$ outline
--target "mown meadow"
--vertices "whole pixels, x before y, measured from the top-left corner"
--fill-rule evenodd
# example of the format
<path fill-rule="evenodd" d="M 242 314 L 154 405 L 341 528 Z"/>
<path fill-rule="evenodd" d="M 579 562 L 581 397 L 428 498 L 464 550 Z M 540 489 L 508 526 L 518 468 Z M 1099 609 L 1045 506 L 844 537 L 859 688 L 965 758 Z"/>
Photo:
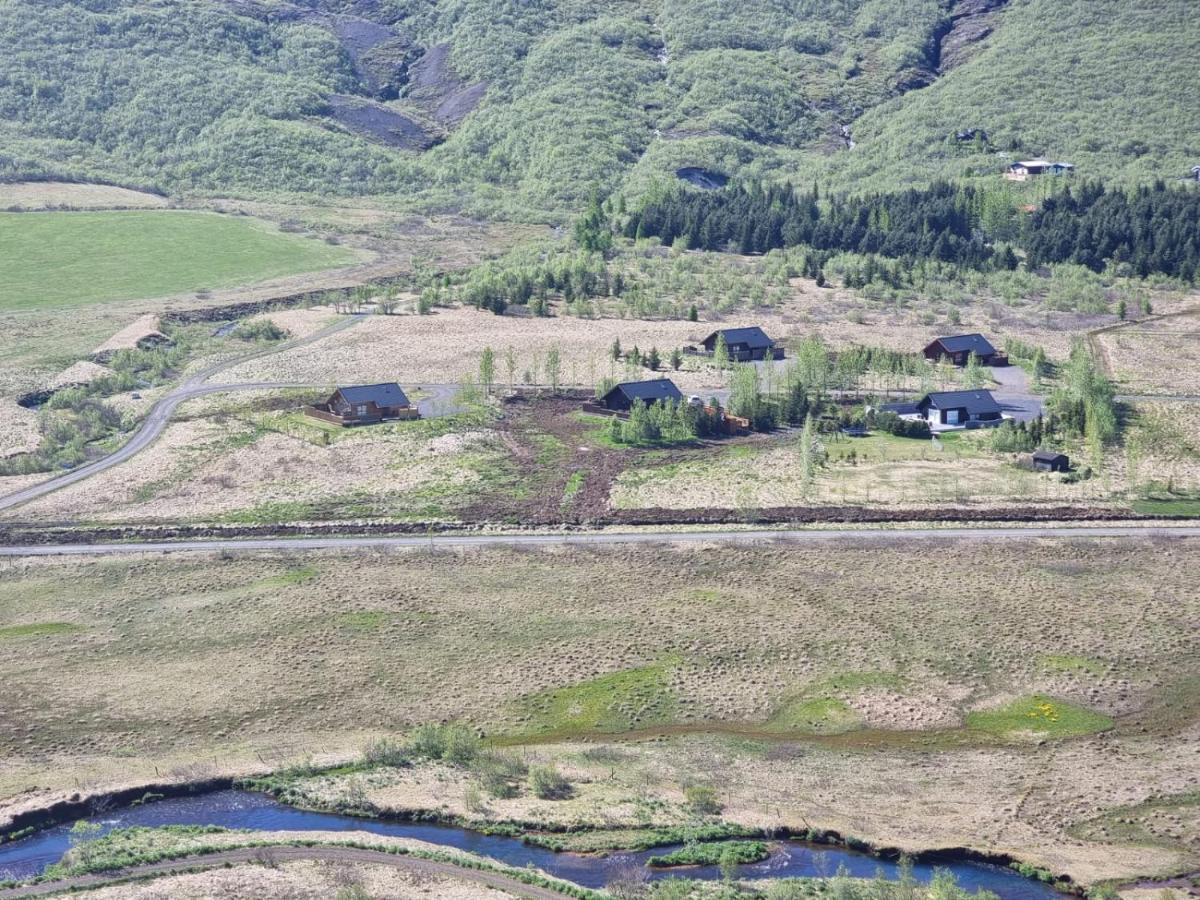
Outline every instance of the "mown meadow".
<path fill-rule="evenodd" d="M 347 249 L 278 230 L 254 219 L 184 211 L 0 212 L 0 244 L 6 263 L 0 271 L 0 312 L 81 306 L 219 288 L 353 263 L 358 257 Z"/>

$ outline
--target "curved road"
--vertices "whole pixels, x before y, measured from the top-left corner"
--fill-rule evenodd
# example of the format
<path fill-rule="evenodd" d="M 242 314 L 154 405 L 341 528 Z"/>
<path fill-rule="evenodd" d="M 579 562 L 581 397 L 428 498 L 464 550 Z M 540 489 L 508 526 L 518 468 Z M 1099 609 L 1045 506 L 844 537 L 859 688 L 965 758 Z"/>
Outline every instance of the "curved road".
<path fill-rule="evenodd" d="M 357 314 L 340 320 L 305 337 L 210 365 L 192 375 L 154 404 L 145 418 L 128 441 L 113 453 L 45 481 L 0 497 L 0 510 L 10 509 L 119 465 L 147 448 L 160 436 L 180 404 L 192 399 L 214 393 L 264 389 L 323 388 L 330 385 L 262 382 L 207 384 L 208 379 L 235 366 L 262 357 L 295 349 L 318 341 L 353 326 L 364 319 L 364 314 Z M 451 385 L 418 385 L 419 389 L 429 395 L 418 403 L 418 409 L 425 418 L 449 415 L 458 410 L 453 398 L 458 388 Z"/>
<path fill-rule="evenodd" d="M 50 895 L 94 888 L 121 881 L 220 868 L 230 865 L 259 863 L 266 859 L 274 863 L 302 860 L 313 860 L 388 866 L 418 874 L 446 877 L 469 882 L 500 890 L 510 895 L 541 900 L 561 900 L 563 893 L 544 887 L 526 884 L 504 874 L 384 851 L 342 846 L 269 846 L 233 849 L 215 853 L 158 862 L 107 872 L 0 890 L 0 900 Z"/>
<path fill-rule="evenodd" d="M 849 529 L 597 532 L 593 533 L 369 536 L 200 539 L 119 543 L 0 545 L 0 557 L 105 556 L 151 552 L 303 551 L 330 549 L 421 548 L 692 543 L 743 543 L 760 542 L 805 543 L 854 540 L 878 543 L 912 540 L 981 539 L 1047 539 L 1070 540 L 1103 537 L 1200 538 L 1200 525 L 1158 526 L 1096 526 L 1022 527 L 962 527 L 935 529 Z"/>

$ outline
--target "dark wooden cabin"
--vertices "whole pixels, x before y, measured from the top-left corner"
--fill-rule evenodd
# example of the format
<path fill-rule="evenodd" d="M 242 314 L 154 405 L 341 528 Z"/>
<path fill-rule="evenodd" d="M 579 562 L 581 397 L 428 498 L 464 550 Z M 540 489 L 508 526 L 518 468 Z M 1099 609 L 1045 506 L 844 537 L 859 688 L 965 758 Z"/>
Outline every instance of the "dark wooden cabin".
<path fill-rule="evenodd" d="M 982 365 L 1007 365 L 1007 357 L 997 351 L 987 339 L 978 333 L 938 337 L 923 349 L 924 357 L 935 362 L 945 360 L 956 366 L 966 366 L 971 354 L 974 353 Z"/>
<path fill-rule="evenodd" d="M 640 400 L 647 405 L 668 401 L 683 402 L 683 395 L 671 380 L 663 378 L 645 381 L 621 383 L 615 386 L 600 398 L 600 404 L 611 411 L 629 411 L 636 401 Z"/>
<path fill-rule="evenodd" d="M 740 362 L 783 358 L 782 348 L 777 348 L 774 341 L 758 326 L 724 329 L 715 331 L 703 340 L 702 344 L 708 353 L 714 353 L 720 336 L 724 336 L 730 360 Z"/>
<path fill-rule="evenodd" d="M 417 414 L 401 387 L 395 383 L 380 383 L 382 384 L 338 387 L 322 407 L 317 407 L 312 410 L 315 417 L 347 426 L 369 424 L 391 419 L 414 418 Z"/>

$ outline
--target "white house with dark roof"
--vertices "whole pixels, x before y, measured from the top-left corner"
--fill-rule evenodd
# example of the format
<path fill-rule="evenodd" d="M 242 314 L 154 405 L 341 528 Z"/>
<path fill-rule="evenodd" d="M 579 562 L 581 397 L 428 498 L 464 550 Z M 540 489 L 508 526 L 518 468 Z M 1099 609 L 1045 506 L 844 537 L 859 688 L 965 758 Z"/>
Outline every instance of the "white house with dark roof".
<path fill-rule="evenodd" d="M 988 390 L 962 390 L 956 391 L 928 393 L 915 404 L 916 415 L 928 421 L 931 430 L 935 432 L 942 431 L 995 426 L 1001 424 L 1004 418 L 1001 405 Z"/>
<path fill-rule="evenodd" d="M 1004 174 L 1007 179 L 1015 181 L 1026 181 L 1030 178 L 1045 175 L 1058 175 L 1071 174 L 1076 166 L 1068 162 L 1039 159 L 1017 161 L 1011 164 Z"/>

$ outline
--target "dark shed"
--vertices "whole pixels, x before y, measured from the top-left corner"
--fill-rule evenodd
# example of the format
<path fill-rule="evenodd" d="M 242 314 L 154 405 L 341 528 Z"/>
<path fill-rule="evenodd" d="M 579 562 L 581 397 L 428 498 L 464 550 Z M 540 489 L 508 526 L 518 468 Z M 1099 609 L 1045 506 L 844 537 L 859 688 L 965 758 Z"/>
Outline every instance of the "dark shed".
<path fill-rule="evenodd" d="M 1032 454 L 1033 465 L 1036 470 L 1050 472 L 1068 472 L 1070 467 L 1069 458 L 1066 454 L 1045 450 L 1037 450 Z"/>

